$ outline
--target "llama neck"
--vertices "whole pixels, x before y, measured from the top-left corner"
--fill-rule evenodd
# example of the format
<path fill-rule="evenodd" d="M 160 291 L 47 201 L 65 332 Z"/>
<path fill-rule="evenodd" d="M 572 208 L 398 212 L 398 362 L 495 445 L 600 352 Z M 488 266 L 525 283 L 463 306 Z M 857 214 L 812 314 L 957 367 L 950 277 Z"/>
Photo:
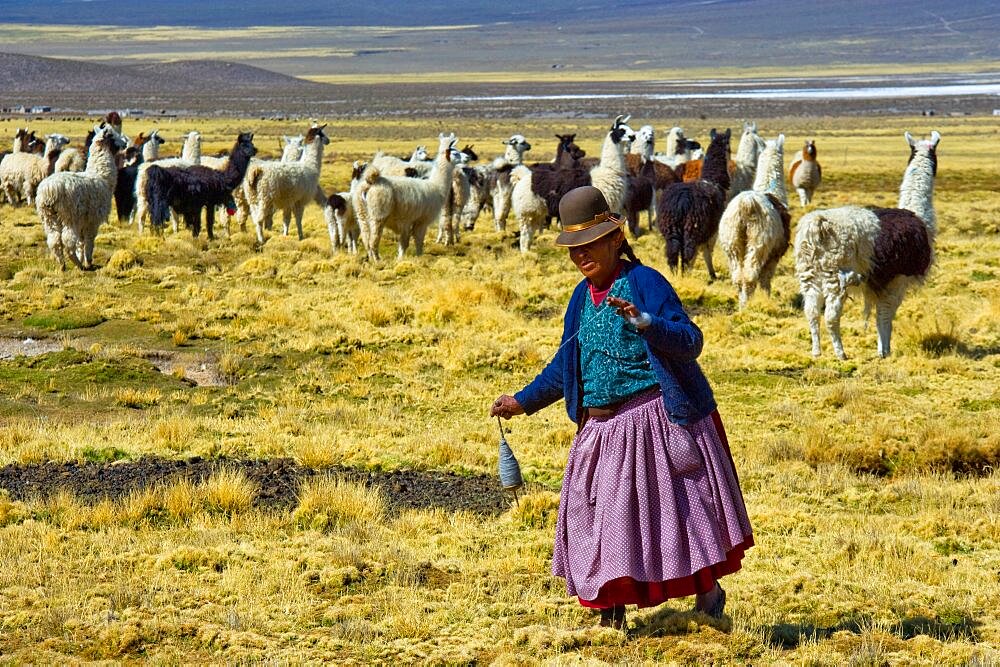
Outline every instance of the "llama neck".
<path fill-rule="evenodd" d="M 507 144 L 504 154 L 504 159 L 510 164 L 515 165 L 519 165 L 523 163 L 523 151 L 516 148 L 513 145 Z"/>
<path fill-rule="evenodd" d="M 282 162 L 293 162 L 297 161 L 301 158 L 300 147 L 295 144 L 289 144 L 284 147 L 281 159 Z"/>
<path fill-rule="evenodd" d="M 450 161 L 449 152 L 447 149 L 438 153 L 432 170 L 428 176 L 428 180 L 440 188 L 444 192 L 451 190 L 451 182 L 454 169 L 454 164 Z"/>
<path fill-rule="evenodd" d="M 626 168 L 624 156 L 621 143 L 614 143 L 610 131 L 605 137 L 602 147 L 600 162 L 600 166 L 607 167 L 624 174 Z"/>
<path fill-rule="evenodd" d="M 306 165 L 313 167 L 319 172 L 321 168 L 324 144 L 321 136 L 317 136 L 313 141 L 308 144 L 304 150 L 301 158 L 301 162 Z"/>
<path fill-rule="evenodd" d="M 755 192 L 771 194 L 778 198 L 786 207 L 788 202 L 784 174 L 783 151 L 775 149 L 769 147 L 762 152 L 756 165 L 756 173 L 753 188 Z"/>
<path fill-rule="evenodd" d="M 742 137 L 736 154 L 734 158 L 735 162 L 742 165 L 747 165 L 754 168 L 757 164 L 758 157 L 757 144 L 752 133 L 746 132 Z"/>
<path fill-rule="evenodd" d="M 242 146 L 237 144 L 231 153 L 226 165 L 224 172 L 224 179 L 227 189 L 235 189 L 242 181 L 249 164 L 251 157 L 248 151 Z"/>
<path fill-rule="evenodd" d="M 197 134 L 189 134 L 183 146 L 181 159 L 191 163 L 200 163 L 201 153 L 201 137 Z"/>
<path fill-rule="evenodd" d="M 678 150 L 679 146 L 679 135 L 675 128 L 668 133 L 666 141 L 666 154 L 671 157 L 677 155 L 680 151 Z"/>
<path fill-rule="evenodd" d="M 724 190 L 728 190 L 730 185 L 730 180 L 726 158 L 725 144 L 713 141 L 706 154 L 704 159 L 701 179 L 714 183 Z"/>
<path fill-rule="evenodd" d="M 24 136 L 16 136 L 13 142 L 12 149 L 12 153 L 17 153 L 24 152 Z"/>
<path fill-rule="evenodd" d="M 911 161 L 905 170 L 900 189 L 898 208 L 910 210 L 923 220 L 931 237 L 936 236 L 936 215 L 933 203 L 934 180 L 933 165 L 930 159 L 925 155 L 918 153 Z"/>
<path fill-rule="evenodd" d="M 117 168 L 113 152 L 103 145 L 92 145 L 87 160 L 85 172 L 90 176 L 104 180 L 110 190 L 114 189 L 117 178 Z"/>
<path fill-rule="evenodd" d="M 157 142 L 155 137 L 152 138 L 142 145 L 142 155 L 144 161 L 154 161 L 158 159 L 159 151 L 159 142 Z"/>

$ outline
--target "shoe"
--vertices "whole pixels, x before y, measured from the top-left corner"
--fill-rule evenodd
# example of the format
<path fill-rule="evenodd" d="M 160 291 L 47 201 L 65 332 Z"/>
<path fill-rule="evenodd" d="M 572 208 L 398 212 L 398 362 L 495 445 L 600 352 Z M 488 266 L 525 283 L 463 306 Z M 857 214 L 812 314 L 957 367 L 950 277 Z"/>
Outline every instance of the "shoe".
<path fill-rule="evenodd" d="M 726 602 L 726 592 L 720 585 L 719 588 L 720 593 L 717 597 L 715 604 L 709 609 L 705 611 L 707 615 L 713 618 L 720 619 L 723 615 Z"/>
<path fill-rule="evenodd" d="M 623 630 L 626 625 L 626 609 L 624 604 L 609 608 L 601 609 L 601 617 L 600 626 L 605 627 L 610 627 L 617 630 Z"/>
<path fill-rule="evenodd" d="M 726 592 L 719 584 L 715 584 L 718 588 L 719 592 L 713 605 L 706 609 L 699 609 L 697 602 L 694 611 L 703 613 L 713 618 L 721 618 L 723 614 L 726 601 Z"/>

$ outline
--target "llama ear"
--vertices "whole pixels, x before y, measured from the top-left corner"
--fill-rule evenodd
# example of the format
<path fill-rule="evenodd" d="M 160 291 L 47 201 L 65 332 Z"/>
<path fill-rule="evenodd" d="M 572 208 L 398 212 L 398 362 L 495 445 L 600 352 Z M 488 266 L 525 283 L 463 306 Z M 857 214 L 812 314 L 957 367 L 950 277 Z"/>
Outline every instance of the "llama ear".
<path fill-rule="evenodd" d="M 717 133 L 716 128 L 711 128 L 709 135 L 711 140 L 715 140 Z"/>
<path fill-rule="evenodd" d="M 751 132 L 755 133 L 759 130 L 758 129 L 756 121 L 751 122 Z"/>
<path fill-rule="evenodd" d="M 940 141 L 941 137 L 940 133 L 935 130 L 931 132 L 931 143 L 932 147 L 936 147 Z"/>
<path fill-rule="evenodd" d="M 731 137 L 731 128 L 727 128 L 725 135 L 725 136 L 728 141 Z"/>
<path fill-rule="evenodd" d="M 779 148 L 783 148 L 784 143 L 785 139 L 785 135 L 783 133 L 778 135 L 776 142 L 776 147 Z"/>
<path fill-rule="evenodd" d="M 904 134 L 905 139 L 906 139 L 908 144 L 911 148 L 915 146 L 915 142 L 911 134 L 907 131 Z"/>

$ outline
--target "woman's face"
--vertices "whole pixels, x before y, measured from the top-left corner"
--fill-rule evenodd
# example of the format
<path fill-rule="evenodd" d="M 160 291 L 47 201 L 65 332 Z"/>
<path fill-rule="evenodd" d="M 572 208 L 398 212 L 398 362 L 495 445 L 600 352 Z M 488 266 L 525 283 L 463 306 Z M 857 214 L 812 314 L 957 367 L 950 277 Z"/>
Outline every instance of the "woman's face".
<path fill-rule="evenodd" d="M 623 234 L 620 230 L 606 235 L 588 244 L 575 247 L 569 249 L 570 258 L 584 276 L 597 286 L 604 287 L 613 278 L 618 266 L 620 246 L 623 240 Z"/>

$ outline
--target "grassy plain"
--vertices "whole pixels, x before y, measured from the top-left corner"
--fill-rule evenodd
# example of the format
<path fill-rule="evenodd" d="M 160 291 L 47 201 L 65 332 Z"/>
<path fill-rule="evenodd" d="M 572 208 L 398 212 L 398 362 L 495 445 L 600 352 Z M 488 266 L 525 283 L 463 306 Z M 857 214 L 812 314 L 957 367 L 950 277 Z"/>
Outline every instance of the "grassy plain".
<path fill-rule="evenodd" d="M 255 510 L 246 480 L 224 474 L 200 486 L 178 484 L 90 506 L 66 494 L 16 503 L 0 495 L 0 653 L 8 661 L 59 662 L 74 660 L 423 662 L 446 664 L 535 664 L 540 661 L 857 664 L 994 664 L 1000 657 L 1000 303 L 1000 163 L 996 158 L 997 124 L 990 118 L 787 118 L 759 122 L 764 137 L 786 132 L 789 157 L 805 137 L 816 138 L 825 179 L 815 205 L 893 205 L 908 152 L 902 133 L 942 132 L 935 197 L 940 225 L 935 269 L 924 287 L 908 296 L 896 321 L 892 358 L 876 358 L 874 329 L 864 330 L 860 302 L 851 302 L 843 321 L 848 361 L 835 361 L 824 334 L 824 356 L 812 360 L 789 255 L 781 264 L 773 298 L 758 295 L 744 314 L 735 312 L 735 291 L 725 278 L 709 285 L 703 265 L 672 282 L 707 338 L 701 362 L 716 391 L 759 544 L 729 579 L 729 617 L 720 623 L 690 612 L 691 599 L 632 614 L 633 637 L 601 629 L 548 572 L 558 488 L 573 430 L 560 405 L 512 422 L 510 438 L 531 487 L 519 506 L 496 518 L 438 511 L 387 513 L 380 495 L 334 481 L 313 481 L 292 513 Z M 524 386 L 556 350 L 564 307 L 577 276 L 548 233 L 526 257 L 485 219 L 454 248 L 429 243 L 426 256 L 376 264 L 331 252 L 319 208 L 307 210 L 305 241 L 273 235 L 259 252 L 250 233 L 194 240 L 187 234 L 137 237 L 135 230 L 110 221 L 98 235 L 95 273 L 61 272 L 47 253 L 34 211 L 0 205 L 0 336 L 46 338 L 67 349 L 0 362 L 0 464 L 156 456 L 292 457 L 317 469 L 330 464 L 493 473 L 497 428 L 485 415 L 495 395 Z M 346 188 L 351 162 L 381 148 L 401 155 L 451 129 L 488 159 L 499 152 L 501 139 L 520 131 L 534 144 L 531 159 L 550 159 L 556 132 L 577 131 L 580 145 L 596 156 L 605 121 L 332 121 L 322 183 L 328 191 Z M 249 126 L 263 152 L 276 152 L 278 136 L 305 130 L 290 123 L 187 119 L 161 125 L 175 153 L 186 130 L 199 128 L 211 153 Z M 738 120 L 641 120 L 662 127 L 680 123 L 697 138 Z M 648 233 L 634 243 L 644 262 L 662 268 L 662 238 Z M 58 130 L 82 141 L 85 124 L 48 121 L 31 124 L 40 134 Z M 219 370 L 220 385 L 191 386 L 183 378 L 204 364 Z M 176 367 L 161 374 L 149 358 L 172 354 Z M 151 128 L 129 120 L 129 133 Z"/>

